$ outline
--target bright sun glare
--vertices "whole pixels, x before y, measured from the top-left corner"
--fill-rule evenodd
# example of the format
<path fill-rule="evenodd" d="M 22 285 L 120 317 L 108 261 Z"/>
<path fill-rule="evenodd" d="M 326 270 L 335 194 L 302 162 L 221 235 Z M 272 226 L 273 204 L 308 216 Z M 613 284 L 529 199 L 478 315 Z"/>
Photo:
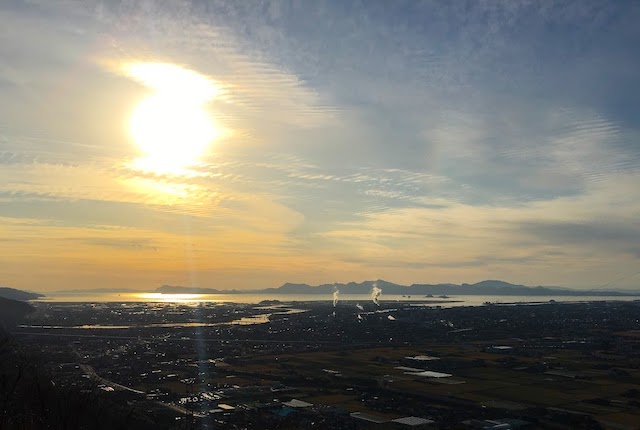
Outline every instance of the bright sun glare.
<path fill-rule="evenodd" d="M 134 109 L 128 123 L 130 135 L 143 152 L 145 157 L 136 160 L 137 167 L 158 173 L 168 173 L 177 174 L 183 172 L 186 168 L 196 164 L 206 148 L 219 134 L 219 130 L 210 114 L 205 109 L 206 103 L 215 97 L 220 91 L 214 82 L 201 74 L 176 65 L 161 63 L 133 63 L 125 66 L 125 73 L 153 90 L 153 94 L 142 100 Z"/>

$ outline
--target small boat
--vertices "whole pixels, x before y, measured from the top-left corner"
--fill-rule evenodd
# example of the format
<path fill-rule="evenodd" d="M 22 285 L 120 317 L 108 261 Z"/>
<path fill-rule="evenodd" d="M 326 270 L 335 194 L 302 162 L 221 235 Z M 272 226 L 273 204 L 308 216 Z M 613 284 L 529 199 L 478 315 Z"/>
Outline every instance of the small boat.
<path fill-rule="evenodd" d="M 439 298 L 445 298 L 443 299 L 449 298 L 446 294 L 442 294 L 444 295 L 440 295 Z"/>
<path fill-rule="evenodd" d="M 428 294 L 424 297 L 428 298 L 432 298 L 434 296 L 432 294 Z"/>

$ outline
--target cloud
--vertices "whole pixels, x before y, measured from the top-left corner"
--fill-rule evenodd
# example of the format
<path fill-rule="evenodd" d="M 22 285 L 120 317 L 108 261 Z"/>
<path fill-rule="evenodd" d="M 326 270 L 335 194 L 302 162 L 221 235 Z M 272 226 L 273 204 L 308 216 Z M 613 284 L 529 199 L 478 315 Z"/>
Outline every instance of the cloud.
<path fill-rule="evenodd" d="M 545 243 L 552 243 L 558 246 L 579 246 L 589 249 L 599 249 L 608 252 L 623 252 L 633 249 L 640 239 L 640 223 L 627 222 L 622 224 L 616 221 L 591 220 L 582 222 L 536 222 L 524 223 L 519 226 L 524 232 Z"/>
<path fill-rule="evenodd" d="M 248 54 L 239 50 L 243 43 L 224 23 L 212 22 L 210 15 L 199 15 L 197 8 L 188 2 L 175 2 L 170 8 L 160 4 L 130 2 L 114 7 L 108 6 L 100 9 L 99 20 L 110 27 L 107 37 L 111 46 L 110 51 L 102 54 L 108 59 L 117 60 L 122 57 L 140 61 L 153 57 L 168 58 L 171 62 L 190 64 L 199 72 L 210 76 L 219 82 L 224 90 L 224 110 L 223 119 L 233 124 L 234 128 L 254 128 L 256 122 L 306 127 L 318 126 L 333 118 L 337 108 L 328 105 L 318 94 L 294 73 L 289 72 L 281 65 L 272 64 L 261 58 L 261 53 L 255 51 Z"/>
<path fill-rule="evenodd" d="M 392 268 L 406 267 L 427 269 L 445 282 L 441 274 L 451 268 L 461 269 L 459 273 L 490 274 L 492 270 L 503 272 L 515 271 L 527 274 L 527 279 L 540 283 L 553 283 L 553 276 L 563 279 L 562 270 L 571 270 L 574 276 L 573 285 L 578 287 L 592 284 L 594 279 L 601 279 L 625 268 L 636 258 L 634 252 L 640 229 L 636 220 L 640 213 L 640 207 L 637 203 L 640 177 L 635 176 L 622 181 L 611 178 L 593 183 L 584 194 L 506 206 L 472 205 L 445 201 L 441 208 L 399 208 L 364 214 L 359 221 L 347 222 L 326 233 L 323 238 L 332 243 L 334 249 L 340 249 L 342 258 L 361 265 Z M 470 272 L 462 269 L 476 266 L 483 269 Z M 610 207 L 617 207 L 614 214 Z"/>
<path fill-rule="evenodd" d="M 156 251 L 158 251 L 158 247 L 154 244 L 152 240 L 147 238 L 134 238 L 130 239 L 126 238 L 115 238 L 83 237 L 81 238 L 68 238 L 66 242 L 76 242 L 92 246 L 111 248 L 118 250 Z"/>

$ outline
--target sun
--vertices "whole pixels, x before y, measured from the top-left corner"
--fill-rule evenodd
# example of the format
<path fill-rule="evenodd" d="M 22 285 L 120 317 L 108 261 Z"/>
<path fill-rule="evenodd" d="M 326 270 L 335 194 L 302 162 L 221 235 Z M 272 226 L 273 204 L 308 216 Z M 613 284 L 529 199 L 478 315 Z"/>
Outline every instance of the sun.
<path fill-rule="evenodd" d="M 169 173 L 177 171 L 195 164 L 210 142 L 214 140 L 217 134 L 216 129 L 209 115 L 200 106 L 175 100 L 174 98 L 161 95 L 153 95 L 140 102 L 133 111 L 129 121 L 129 130 L 132 137 L 146 156 L 138 163 L 160 173 Z"/>
<path fill-rule="evenodd" d="M 145 156 L 135 161 L 138 168 L 158 173 L 179 174 L 189 167 L 195 165 L 210 143 L 219 136 L 219 129 L 211 115 L 206 109 L 206 105 L 220 90 L 213 81 L 198 73 L 176 65 L 161 63 L 132 63 L 125 66 L 125 72 L 134 79 L 149 87 L 153 92 L 139 103 L 133 110 L 128 120 L 128 132 Z"/>

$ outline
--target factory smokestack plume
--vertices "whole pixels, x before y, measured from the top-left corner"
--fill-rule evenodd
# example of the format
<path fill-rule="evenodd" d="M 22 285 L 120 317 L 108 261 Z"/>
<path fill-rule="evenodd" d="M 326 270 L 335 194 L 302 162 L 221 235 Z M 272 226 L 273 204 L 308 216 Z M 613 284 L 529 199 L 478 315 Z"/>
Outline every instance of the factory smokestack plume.
<path fill-rule="evenodd" d="M 374 283 L 373 286 L 371 294 L 372 301 L 378 306 L 380 305 L 379 300 L 379 298 L 383 290 L 377 287 L 377 283 Z"/>

